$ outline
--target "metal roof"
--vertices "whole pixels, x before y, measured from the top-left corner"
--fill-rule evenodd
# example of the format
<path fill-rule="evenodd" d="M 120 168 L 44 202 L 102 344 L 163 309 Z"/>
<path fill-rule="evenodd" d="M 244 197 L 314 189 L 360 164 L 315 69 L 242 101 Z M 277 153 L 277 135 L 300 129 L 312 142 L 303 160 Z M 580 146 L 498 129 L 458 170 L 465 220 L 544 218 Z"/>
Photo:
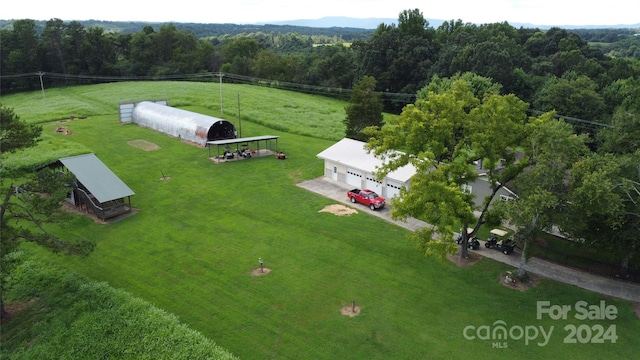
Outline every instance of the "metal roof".
<path fill-rule="evenodd" d="M 224 145 L 241 143 L 248 142 L 253 142 L 271 140 L 280 138 L 278 137 L 280 136 L 265 135 L 263 136 L 248 137 L 242 138 L 228 139 L 212 141 L 207 141 L 206 145 Z"/>
<path fill-rule="evenodd" d="M 339 163 L 352 168 L 372 173 L 376 171 L 385 163 L 382 159 L 375 157 L 372 153 L 368 153 L 363 142 L 347 138 L 344 138 L 337 143 L 326 149 L 317 155 L 319 158 Z M 403 183 L 409 180 L 416 173 L 416 169 L 412 164 L 408 164 L 391 172 L 386 177 Z"/>
<path fill-rule="evenodd" d="M 94 154 L 91 153 L 72 157 L 63 158 L 59 160 L 70 172 L 74 174 L 78 181 L 83 184 L 96 199 L 101 203 L 130 196 L 136 194 L 119 178 Z"/>

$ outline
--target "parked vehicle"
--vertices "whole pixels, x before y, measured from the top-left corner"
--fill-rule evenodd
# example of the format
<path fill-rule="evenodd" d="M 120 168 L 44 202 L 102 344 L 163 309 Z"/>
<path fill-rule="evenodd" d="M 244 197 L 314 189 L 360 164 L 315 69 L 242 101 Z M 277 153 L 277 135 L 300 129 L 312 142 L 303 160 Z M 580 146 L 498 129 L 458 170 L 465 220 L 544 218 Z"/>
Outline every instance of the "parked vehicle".
<path fill-rule="evenodd" d="M 371 190 L 367 189 L 359 190 L 361 189 L 353 189 L 347 192 L 348 197 L 352 203 L 360 203 L 369 206 L 370 210 L 382 209 L 385 205 L 385 199 L 381 197 L 375 192 Z"/>
<path fill-rule="evenodd" d="M 509 232 L 499 229 L 494 229 L 490 231 L 490 235 L 485 243 L 485 247 L 495 249 L 502 252 L 506 255 L 512 254 L 517 244 L 512 240 L 506 237 Z"/>
<path fill-rule="evenodd" d="M 252 157 L 251 152 L 250 150 L 246 149 L 245 148 L 241 149 L 236 148 L 235 152 L 240 156 L 246 158 L 250 158 Z"/>
<path fill-rule="evenodd" d="M 478 250 L 480 247 L 480 243 L 477 237 L 473 237 L 468 239 L 467 246 L 469 249 Z M 463 233 L 459 234 L 456 240 L 457 245 L 462 243 L 462 234 Z M 472 227 L 467 229 L 467 234 L 469 234 L 473 232 L 473 231 Z"/>

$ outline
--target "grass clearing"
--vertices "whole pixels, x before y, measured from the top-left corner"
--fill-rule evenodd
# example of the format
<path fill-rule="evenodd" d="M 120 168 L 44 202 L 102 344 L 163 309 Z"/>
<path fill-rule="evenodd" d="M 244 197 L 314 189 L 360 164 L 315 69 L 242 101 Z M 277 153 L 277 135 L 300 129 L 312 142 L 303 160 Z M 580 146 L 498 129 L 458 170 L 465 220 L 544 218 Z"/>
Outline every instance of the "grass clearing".
<path fill-rule="evenodd" d="M 318 211 L 335 202 L 295 186 L 295 182 L 322 176 L 322 162 L 315 155 L 335 142 L 342 133 L 321 128 L 315 137 L 303 136 L 311 124 L 332 123 L 340 127 L 344 103 L 323 99 L 312 107 L 314 97 L 303 95 L 301 101 L 291 93 L 273 89 L 225 84 L 225 91 L 241 91 L 243 136 L 276 135 L 289 158 L 284 162 L 268 157 L 214 165 L 207 157 L 207 150 L 135 125 L 119 125 L 116 103 L 135 98 L 167 98 L 191 109 L 202 109 L 217 117 L 217 87 L 210 84 L 165 82 L 98 85 L 60 91 L 61 100 L 48 91 L 47 102 L 62 104 L 56 114 L 75 113 L 74 102 L 65 98 L 80 93 L 94 115 L 64 123 L 73 134 L 51 136 L 91 150 L 136 192 L 131 204 L 140 210 L 136 215 L 108 225 L 98 224 L 80 216 L 53 229 L 63 238 L 89 238 L 97 242 L 96 251 L 87 258 L 64 257 L 33 249 L 45 259 L 149 301 L 242 359 L 369 359 L 464 358 L 491 359 L 502 357 L 534 359 L 563 358 L 633 358 L 639 347 L 635 337 L 640 331 L 640 324 L 628 302 L 608 298 L 570 286 L 544 280 L 535 288 L 522 293 L 500 285 L 498 278 L 509 266 L 486 259 L 465 269 L 448 262 L 422 256 L 406 238 L 407 231 L 361 211 L 346 217 Z M 559 305 L 572 305 L 581 300 L 596 305 L 601 299 L 617 307 L 619 315 L 616 321 L 536 320 L 536 304 L 540 299 Z M 494 341 L 464 338 L 464 327 L 494 326 L 497 321 L 504 321 L 508 327 L 534 325 L 554 329 L 549 343 L 544 346 L 519 340 Z M 564 344 L 565 326 L 570 325 L 617 325 L 617 343 L 591 344 Z M 36 119 L 37 107 L 26 107 L 27 95 L 4 96 L 1 101 L 25 119 Z M 342 316 L 339 310 L 355 301 L 362 310 L 357 317 Z M 263 277 L 250 276 L 257 265 L 260 257 L 273 272 Z M 159 149 L 148 152 L 127 143 L 138 139 L 159 145 Z M 234 98 L 225 101 L 225 115 L 230 116 Z M 49 134 L 57 124 L 40 119 Z M 276 129 L 280 121 L 290 121 L 286 131 Z M 336 110 L 328 115 L 319 110 L 331 106 Z M 507 342 L 507 348 L 496 348 L 497 343 Z M 300 101 L 298 108 L 283 106 Z M 302 127 L 295 135 L 294 123 Z M 161 181 L 162 173 L 170 179 Z"/>

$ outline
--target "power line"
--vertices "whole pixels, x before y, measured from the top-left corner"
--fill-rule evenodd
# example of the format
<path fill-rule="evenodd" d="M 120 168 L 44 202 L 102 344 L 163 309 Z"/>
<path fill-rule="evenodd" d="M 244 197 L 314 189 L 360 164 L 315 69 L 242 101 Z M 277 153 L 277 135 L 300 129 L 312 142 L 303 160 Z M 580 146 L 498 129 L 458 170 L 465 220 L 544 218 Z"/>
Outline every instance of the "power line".
<path fill-rule="evenodd" d="M 584 124 L 593 126 L 594 127 L 613 127 L 612 125 L 599 122 L 592 121 L 568 116 L 560 115 L 556 114 L 555 117 L 563 120 L 571 122 Z M 528 112 L 536 115 L 540 115 L 545 113 L 545 112 L 537 110 L 531 109 L 529 109 Z"/>
<path fill-rule="evenodd" d="M 41 78 L 46 76 L 54 79 L 96 81 L 116 82 L 123 81 L 149 81 L 178 80 L 212 80 L 218 77 L 224 76 L 229 82 L 243 84 L 272 87 L 280 89 L 322 95 L 328 95 L 344 97 L 350 96 L 352 89 L 338 88 L 281 81 L 236 74 L 216 72 L 208 72 L 192 74 L 165 75 L 157 76 L 111 76 L 79 75 L 48 72 L 31 73 L 8 75 L 0 75 L 0 80 L 24 78 L 37 76 Z M 387 100 L 400 102 L 406 104 L 414 103 L 416 99 L 416 94 L 401 93 L 381 92 L 382 98 Z M 555 117 L 568 122 L 580 124 L 595 128 L 610 127 L 614 127 L 612 125 L 594 121 L 556 114 Z M 545 112 L 533 109 L 528 109 L 529 113 L 537 116 L 545 113 Z"/>

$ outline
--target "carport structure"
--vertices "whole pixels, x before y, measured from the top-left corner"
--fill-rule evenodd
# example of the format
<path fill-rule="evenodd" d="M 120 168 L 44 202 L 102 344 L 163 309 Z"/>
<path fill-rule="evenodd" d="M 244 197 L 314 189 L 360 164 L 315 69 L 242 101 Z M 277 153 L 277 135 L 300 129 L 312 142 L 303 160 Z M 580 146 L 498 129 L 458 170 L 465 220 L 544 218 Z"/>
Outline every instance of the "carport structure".
<path fill-rule="evenodd" d="M 239 144 L 244 150 L 251 149 L 252 155 L 260 155 L 263 150 L 270 150 L 274 152 L 278 152 L 278 140 L 279 136 L 269 135 L 264 135 L 262 136 L 248 137 L 242 138 L 228 139 L 211 141 L 207 141 L 205 145 L 209 148 L 208 156 L 211 157 L 211 146 L 216 146 L 217 152 L 216 159 L 219 159 L 221 155 L 221 146 L 224 154 L 225 150 L 231 150 L 233 153 L 238 148 Z M 261 142 L 264 146 L 261 150 Z M 255 147 L 252 147 L 251 144 L 255 144 Z M 275 148 L 273 145 L 275 139 Z"/>

